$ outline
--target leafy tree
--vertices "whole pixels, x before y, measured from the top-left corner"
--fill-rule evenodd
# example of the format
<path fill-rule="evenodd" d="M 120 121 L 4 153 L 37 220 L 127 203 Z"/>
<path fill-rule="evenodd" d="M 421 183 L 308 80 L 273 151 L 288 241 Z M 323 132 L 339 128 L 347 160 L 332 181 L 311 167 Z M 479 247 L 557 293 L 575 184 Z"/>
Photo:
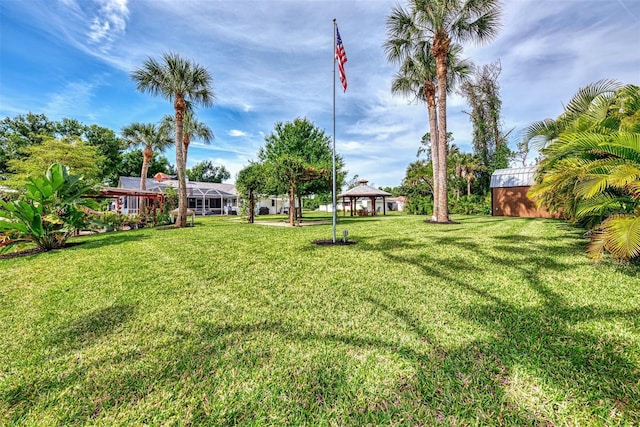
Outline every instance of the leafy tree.
<path fill-rule="evenodd" d="M 332 158 L 331 139 L 311 122 L 305 118 L 297 118 L 292 122 L 276 122 L 274 131 L 265 137 L 265 144 L 260 150 L 258 156 L 267 169 L 267 173 L 270 178 L 270 188 L 278 194 L 279 190 L 288 189 L 290 206 L 289 213 L 289 222 L 293 227 L 296 218 L 295 203 L 298 187 L 302 183 L 310 181 L 322 180 L 330 182 L 331 178 Z"/>
<path fill-rule="evenodd" d="M 143 158 L 142 149 L 136 149 L 125 152 L 122 156 L 122 160 L 117 169 L 119 176 L 135 176 L 139 175 L 142 168 Z M 151 160 L 148 166 L 148 177 L 152 177 L 159 172 L 169 175 L 174 175 L 175 171 L 167 158 L 161 155 L 154 155 Z"/>
<path fill-rule="evenodd" d="M 7 202 L 0 200 L 0 250 L 5 251 L 14 246 L 29 242 L 33 243 L 42 250 L 48 250 L 64 246 L 65 242 L 78 229 L 85 225 L 84 212 L 80 207 L 88 202 L 81 198 L 92 189 L 92 185 L 84 180 L 82 175 L 69 175 L 69 168 L 55 162 L 48 169 L 44 176 L 29 177 L 30 182 L 26 184 L 26 191 L 19 199 Z"/>
<path fill-rule="evenodd" d="M 345 186 L 347 191 L 357 186 L 360 179 L 359 175 L 358 174 L 354 174 L 353 177 L 345 182 L 344 185 Z"/>
<path fill-rule="evenodd" d="M 437 148 L 433 154 L 437 157 L 436 182 L 438 181 L 435 212 L 437 222 L 449 222 L 447 202 L 446 175 L 447 168 L 446 161 L 447 128 L 446 105 L 449 79 L 447 75 L 449 70 L 447 60 L 455 43 L 462 43 L 466 41 L 484 42 L 495 36 L 499 26 L 500 9 L 498 0 L 409 0 L 409 11 L 397 5 L 388 20 L 388 26 L 392 28 L 393 35 L 409 41 L 409 45 L 418 47 L 425 41 L 429 42 L 432 55 L 435 61 L 437 89 L 436 93 L 437 105 L 437 125 L 438 129 Z"/>
<path fill-rule="evenodd" d="M 528 138 L 545 141 L 546 145 L 541 151 L 543 158 L 538 167 L 537 183 L 531 189 L 529 194 L 552 210 L 559 211 L 571 219 L 591 229 L 592 240 L 588 250 L 593 259 L 600 259 L 606 251 L 618 259 L 625 260 L 640 258 L 640 87 L 633 85 L 622 86 L 614 81 L 602 80 L 579 90 L 567 105 L 562 115 L 555 120 L 547 120 L 530 125 L 527 131 Z"/>
<path fill-rule="evenodd" d="M 241 170 L 239 172 L 236 179 L 236 186 L 240 194 L 241 194 L 247 197 L 249 201 L 249 205 L 248 209 L 249 213 L 249 222 L 254 224 L 255 206 L 255 195 L 263 191 L 266 187 L 267 180 L 265 166 L 259 163 L 251 163 Z"/>
<path fill-rule="evenodd" d="M 84 139 L 90 145 L 96 147 L 100 156 L 100 160 L 97 166 L 100 171 L 99 180 L 104 184 L 115 186 L 118 180 L 118 168 L 122 160 L 122 142 L 113 130 L 93 124 L 84 128 Z"/>
<path fill-rule="evenodd" d="M 100 156 L 97 166 L 99 171 L 97 179 L 106 184 L 114 185 L 117 181 L 117 169 L 121 159 L 121 147 L 120 140 L 112 130 L 96 125 L 87 126 L 75 119 L 64 118 L 58 122 L 50 121 L 45 115 L 29 113 L 25 116 L 18 115 L 14 118 L 5 118 L 0 124 L 0 176 L 8 172 L 8 164 L 10 160 L 24 160 L 28 155 L 24 148 L 35 145 L 40 145 L 48 138 L 55 138 L 61 140 L 79 140 L 96 147 Z"/>
<path fill-rule="evenodd" d="M 14 172 L 7 181 L 7 185 L 14 188 L 21 188 L 28 181 L 28 177 L 38 175 L 50 165 L 54 163 L 62 163 L 75 173 L 82 175 L 87 179 L 94 181 L 98 180 L 100 173 L 98 166 L 102 160 L 97 148 L 79 140 L 61 140 L 46 136 L 42 144 L 31 145 L 22 149 L 26 157 L 22 159 L 13 159 L 9 161 L 9 168 Z"/>
<path fill-rule="evenodd" d="M 421 159 L 410 164 L 407 168 L 402 184 L 403 192 L 407 199 L 406 211 L 410 213 L 422 215 L 428 213 L 433 207 L 433 164 L 427 160 Z"/>
<path fill-rule="evenodd" d="M 198 163 L 186 171 L 190 181 L 220 183 L 230 178 L 231 176 L 230 172 L 226 169 L 224 165 L 220 166 L 214 166 L 211 161 L 206 160 Z"/>
<path fill-rule="evenodd" d="M 176 227 L 186 227 L 187 196 L 186 185 L 186 166 L 183 143 L 184 133 L 184 118 L 188 103 L 192 105 L 211 106 L 215 96 L 212 89 L 212 78 L 207 69 L 174 53 L 164 53 L 160 61 L 153 58 L 148 58 L 141 68 L 136 69 L 132 74 L 132 79 L 136 82 L 138 91 L 159 95 L 173 102 L 175 113 L 174 129 L 176 158 L 176 166 L 178 174 L 179 203 Z"/>
<path fill-rule="evenodd" d="M 13 118 L 6 117 L 0 123 L 0 180 L 8 174 L 8 162 L 13 159 L 20 159 L 26 157 L 22 149 L 29 146 L 40 144 L 47 137 L 53 136 L 55 131 L 55 124 L 48 119 L 44 114 L 35 114 L 30 112 L 25 115 L 19 115 Z"/>
<path fill-rule="evenodd" d="M 473 126 L 473 137 L 474 153 L 479 162 L 478 178 L 481 183 L 482 193 L 489 192 L 490 178 L 492 173 L 497 169 L 508 167 L 508 161 L 512 154 L 508 146 L 507 139 L 512 130 L 504 132 L 500 116 L 502 102 L 500 96 L 498 80 L 501 72 L 501 66 L 499 61 L 475 69 L 473 78 L 466 81 L 461 85 L 460 92 L 467 100 L 471 108 L 469 115 Z"/>
<path fill-rule="evenodd" d="M 54 122 L 55 131 L 55 135 L 61 138 L 70 138 L 81 139 L 84 135 L 86 126 L 76 119 L 68 118 L 64 118 L 59 122 Z"/>

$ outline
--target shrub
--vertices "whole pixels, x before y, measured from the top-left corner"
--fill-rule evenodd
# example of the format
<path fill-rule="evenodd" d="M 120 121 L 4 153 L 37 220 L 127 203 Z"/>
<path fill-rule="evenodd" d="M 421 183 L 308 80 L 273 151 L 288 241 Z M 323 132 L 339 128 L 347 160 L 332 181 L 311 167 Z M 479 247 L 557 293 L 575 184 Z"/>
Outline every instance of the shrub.
<path fill-rule="evenodd" d="M 433 200 L 432 196 L 420 196 L 416 197 L 412 197 L 408 198 L 405 209 L 409 214 L 420 215 L 430 215 L 433 211 Z"/>
<path fill-rule="evenodd" d="M 9 248 L 29 242 L 34 243 L 39 249 L 46 250 L 62 247 L 68 238 L 72 236 L 76 230 L 84 228 L 87 224 L 84 211 L 79 207 L 88 203 L 81 198 L 92 189 L 91 184 L 85 182 L 82 175 L 69 175 L 68 167 L 54 162 L 48 169 L 44 176 L 35 177 L 28 177 L 30 183 L 26 184 L 26 192 L 16 200 L 4 201 L 0 200 L 0 251 L 5 251 Z"/>
<path fill-rule="evenodd" d="M 113 212 L 108 212 L 104 214 L 103 220 L 103 224 L 107 231 L 121 230 L 124 225 L 130 225 L 130 220 L 123 215 L 117 212 L 111 211 Z"/>
<path fill-rule="evenodd" d="M 483 214 L 487 215 L 491 214 L 491 200 L 490 196 L 472 195 L 468 196 L 461 196 L 458 200 L 450 199 L 450 213 L 459 214 L 464 214 L 468 215 L 473 214 Z"/>

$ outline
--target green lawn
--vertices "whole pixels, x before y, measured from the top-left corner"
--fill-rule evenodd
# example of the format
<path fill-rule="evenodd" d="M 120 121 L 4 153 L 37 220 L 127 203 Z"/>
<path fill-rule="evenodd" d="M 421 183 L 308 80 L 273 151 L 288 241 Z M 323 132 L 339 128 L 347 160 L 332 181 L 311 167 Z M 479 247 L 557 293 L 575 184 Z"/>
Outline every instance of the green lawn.
<path fill-rule="evenodd" d="M 236 218 L 198 218 L 195 227 L 179 230 L 147 229 L 74 238 L 83 244 L 57 251 L 0 261 L 0 425 L 236 425 L 636 425 L 640 424 L 640 282 L 637 267 L 605 263 L 594 266 L 583 253 L 586 243 L 580 233 L 560 221 L 457 216 L 458 225 L 424 224 L 424 217 L 390 216 L 341 219 L 337 233 L 346 228 L 356 245 L 328 247 L 311 245 L 312 240 L 331 237 L 331 225 L 292 228 L 245 224 Z"/>

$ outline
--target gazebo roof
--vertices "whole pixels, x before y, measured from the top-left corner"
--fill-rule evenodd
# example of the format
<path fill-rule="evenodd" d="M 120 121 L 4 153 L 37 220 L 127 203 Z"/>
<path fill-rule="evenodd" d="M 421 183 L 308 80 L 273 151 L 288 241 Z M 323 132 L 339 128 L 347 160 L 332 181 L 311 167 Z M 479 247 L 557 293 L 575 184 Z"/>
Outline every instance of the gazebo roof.
<path fill-rule="evenodd" d="M 350 197 L 354 198 L 361 197 L 385 197 L 392 196 L 392 194 L 382 190 L 367 185 L 368 181 L 366 180 L 360 180 L 358 183 L 359 185 L 337 196 L 338 197 Z"/>

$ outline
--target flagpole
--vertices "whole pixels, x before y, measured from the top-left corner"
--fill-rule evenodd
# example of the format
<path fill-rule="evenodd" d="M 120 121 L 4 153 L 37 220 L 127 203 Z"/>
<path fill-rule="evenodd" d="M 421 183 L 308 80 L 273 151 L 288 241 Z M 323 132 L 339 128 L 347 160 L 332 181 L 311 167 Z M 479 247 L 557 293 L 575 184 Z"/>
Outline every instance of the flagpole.
<path fill-rule="evenodd" d="M 333 243 L 336 243 L 336 224 L 337 220 L 336 209 L 336 151 L 335 145 L 336 137 L 336 124 L 335 120 L 336 112 L 336 38 L 336 29 L 337 25 L 335 17 L 333 20 L 333 95 L 333 138 L 332 161 L 332 183 L 333 181 L 332 190 L 332 239 Z"/>

